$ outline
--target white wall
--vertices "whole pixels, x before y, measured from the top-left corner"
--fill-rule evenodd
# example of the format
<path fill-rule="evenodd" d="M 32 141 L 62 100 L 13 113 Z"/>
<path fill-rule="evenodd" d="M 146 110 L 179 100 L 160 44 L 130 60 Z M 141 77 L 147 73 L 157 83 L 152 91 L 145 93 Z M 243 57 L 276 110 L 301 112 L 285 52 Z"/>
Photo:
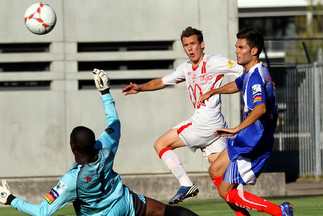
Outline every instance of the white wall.
<path fill-rule="evenodd" d="M 35 1 L 29 0 L 0 0 L 0 44 L 43 42 L 51 42 L 50 51 L 46 53 L 0 53 L 0 63 L 13 62 L 35 62 L 50 61 L 50 72 L 0 72 L 0 82 L 26 80 L 51 80 L 50 90 L 32 90 L 0 91 L 1 106 L 0 111 L 0 143 L 1 155 L 0 177 L 24 177 L 59 176 L 66 172 L 73 162 L 73 158 L 69 148 L 69 133 L 76 125 L 84 125 L 93 129 L 98 137 L 105 127 L 104 112 L 97 90 L 78 90 L 78 80 L 89 80 L 93 78 L 90 72 L 78 72 L 77 61 L 88 61 L 166 59 L 173 59 L 176 66 L 186 59 L 179 38 L 182 30 L 189 25 L 203 30 L 206 44 L 206 52 L 210 54 L 222 54 L 233 59 L 235 35 L 238 30 L 237 7 L 236 0 L 223 1 L 219 0 L 168 0 L 160 1 L 138 0 L 134 1 L 124 0 L 117 1 L 107 0 L 49 0 L 45 2 L 51 5 L 56 11 L 58 19 L 55 29 L 47 35 L 40 36 L 31 34 L 24 26 L 23 17 L 25 9 Z M 122 125 L 122 136 L 114 168 L 121 174 L 156 173 L 169 173 L 154 151 L 153 144 L 156 139 L 170 128 L 189 117 L 194 111 L 186 92 L 185 85 L 181 84 L 173 88 L 167 88 L 161 91 L 143 93 L 126 97 L 122 95 L 120 88 L 112 89 L 112 94 L 115 99 Z M 169 51 L 104 52 L 96 53 L 77 53 L 77 42 L 166 41 L 174 41 L 174 49 Z M 200 152 L 193 154 L 186 148 L 177 150 L 188 172 L 207 172 L 208 163 L 202 157 Z M 164 70 L 132 71 L 109 71 L 110 79 L 134 79 L 138 77 L 153 78 L 162 76 L 172 71 L 172 69 Z M 234 97 L 224 97 L 223 112 L 230 126 L 239 123 L 239 94 Z"/>

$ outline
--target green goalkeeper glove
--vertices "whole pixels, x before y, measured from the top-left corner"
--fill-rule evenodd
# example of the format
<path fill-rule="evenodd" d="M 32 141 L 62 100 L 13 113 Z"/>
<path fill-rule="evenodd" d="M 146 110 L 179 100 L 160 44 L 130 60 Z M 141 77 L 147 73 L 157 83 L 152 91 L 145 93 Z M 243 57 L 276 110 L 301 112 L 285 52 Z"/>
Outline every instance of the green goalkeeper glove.
<path fill-rule="evenodd" d="M 10 190 L 9 186 L 6 180 L 4 178 L 2 181 L 2 186 L 0 186 L 0 202 L 1 204 L 5 204 L 7 205 L 11 203 L 12 199 L 8 199 L 11 194 L 11 197 L 13 197 Z"/>
<path fill-rule="evenodd" d="M 95 69 L 93 71 L 93 76 L 95 83 L 96 86 L 99 91 L 104 91 L 110 88 L 110 80 L 106 73 L 106 72 L 102 71 L 104 70 Z"/>

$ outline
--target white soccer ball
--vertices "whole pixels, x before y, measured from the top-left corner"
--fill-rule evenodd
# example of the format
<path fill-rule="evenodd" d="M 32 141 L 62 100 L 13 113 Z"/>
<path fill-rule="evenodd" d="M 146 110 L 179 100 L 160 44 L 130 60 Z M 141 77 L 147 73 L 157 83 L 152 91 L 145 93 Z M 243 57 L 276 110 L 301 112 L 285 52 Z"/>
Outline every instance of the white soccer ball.
<path fill-rule="evenodd" d="M 40 35 L 49 33 L 54 27 L 56 23 L 56 14 L 54 10 L 50 5 L 41 3 L 35 3 L 28 7 L 24 15 L 25 24 L 28 30 L 35 34 L 36 34 Z"/>

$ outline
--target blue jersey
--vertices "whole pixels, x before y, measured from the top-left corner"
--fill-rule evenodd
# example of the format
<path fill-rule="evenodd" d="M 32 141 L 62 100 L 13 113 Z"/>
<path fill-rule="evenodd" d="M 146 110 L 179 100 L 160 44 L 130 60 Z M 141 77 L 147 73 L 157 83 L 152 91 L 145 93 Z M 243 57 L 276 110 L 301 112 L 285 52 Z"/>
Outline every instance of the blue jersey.
<path fill-rule="evenodd" d="M 110 94 L 105 94 L 101 96 L 104 105 L 106 120 L 108 126 L 96 142 L 95 147 L 98 152 L 98 158 L 95 162 L 87 164 L 79 164 L 75 163 L 69 171 L 63 176 L 55 187 L 51 189 L 44 199 L 41 204 L 31 204 L 19 198 L 15 198 L 11 204 L 14 208 L 27 214 L 40 216 L 51 215 L 56 211 L 66 205 L 73 202 L 77 215 L 134 215 L 133 200 L 128 188 L 124 186 L 118 173 L 113 171 L 113 162 L 119 144 L 120 134 L 120 122 L 114 105 L 114 101 Z"/>
<path fill-rule="evenodd" d="M 240 77 L 235 80 L 236 85 L 243 94 L 243 120 L 247 117 L 256 105 L 265 104 L 266 108 L 266 113 L 260 117 L 257 121 L 248 127 L 242 130 L 235 136 L 228 140 L 228 152 L 231 159 L 237 158 L 239 156 L 250 158 L 256 158 L 265 155 L 269 156 L 272 149 L 274 139 L 273 136 L 278 112 L 276 102 L 276 97 L 271 77 L 267 68 L 261 63 L 254 65 L 249 71 L 247 71 Z"/>

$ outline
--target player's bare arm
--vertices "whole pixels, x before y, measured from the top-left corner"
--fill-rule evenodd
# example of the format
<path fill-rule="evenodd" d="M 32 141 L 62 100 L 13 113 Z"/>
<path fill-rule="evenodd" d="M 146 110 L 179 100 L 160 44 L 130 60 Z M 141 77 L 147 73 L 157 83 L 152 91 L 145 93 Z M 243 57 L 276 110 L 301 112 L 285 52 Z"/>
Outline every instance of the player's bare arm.
<path fill-rule="evenodd" d="M 245 120 L 241 122 L 241 124 L 234 128 L 228 128 L 230 129 L 225 128 L 223 129 L 219 129 L 214 132 L 215 135 L 226 136 L 232 136 L 236 134 L 242 130 L 248 127 L 258 120 L 262 115 L 266 113 L 266 107 L 264 103 L 261 104 L 257 105 L 256 105 Z"/>
<path fill-rule="evenodd" d="M 156 78 L 158 79 L 154 79 L 146 83 L 139 85 L 134 83 L 130 83 L 129 85 L 124 88 L 123 88 L 122 92 L 126 94 L 124 95 L 132 94 L 136 94 L 142 91 L 152 91 L 161 89 L 165 87 L 166 86 L 162 80 L 162 78 Z"/>
<path fill-rule="evenodd" d="M 132 94 L 136 94 L 140 92 L 141 90 L 141 89 L 140 85 L 138 85 L 134 83 L 130 82 L 130 84 L 124 88 L 123 88 L 122 92 L 126 94 L 124 95 Z"/>
<path fill-rule="evenodd" d="M 239 90 L 235 82 L 233 81 L 219 88 L 215 89 L 212 90 L 204 94 L 199 97 L 198 102 L 199 104 L 205 106 L 205 100 L 209 99 L 212 96 L 218 94 L 230 94 L 234 93 L 239 92 Z"/>

